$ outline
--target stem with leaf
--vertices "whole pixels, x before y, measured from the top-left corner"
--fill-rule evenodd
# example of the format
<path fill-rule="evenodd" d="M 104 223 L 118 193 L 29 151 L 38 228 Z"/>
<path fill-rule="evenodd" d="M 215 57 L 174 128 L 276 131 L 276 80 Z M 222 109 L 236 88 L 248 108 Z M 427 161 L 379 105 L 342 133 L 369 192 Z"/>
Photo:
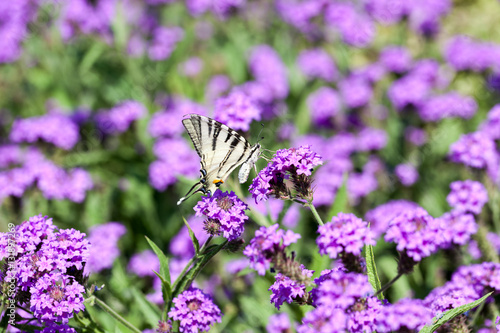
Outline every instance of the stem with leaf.
<path fill-rule="evenodd" d="M 113 317 L 119 322 L 129 329 L 133 332 L 139 333 L 143 333 L 141 331 L 121 316 L 111 308 L 104 302 L 98 298 L 94 295 L 93 295 L 86 300 L 86 302 L 92 303 L 93 302 L 95 303 L 102 309 Z"/>

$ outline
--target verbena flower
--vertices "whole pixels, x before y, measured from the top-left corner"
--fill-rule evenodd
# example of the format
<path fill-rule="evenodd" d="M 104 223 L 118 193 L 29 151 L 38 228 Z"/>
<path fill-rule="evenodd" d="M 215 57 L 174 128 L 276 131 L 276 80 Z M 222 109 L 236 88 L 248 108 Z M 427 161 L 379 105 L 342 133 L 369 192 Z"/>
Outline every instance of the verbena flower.
<path fill-rule="evenodd" d="M 444 56 L 446 60 L 457 71 L 470 70 L 480 72 L 485 70 L 495 65 L 497 54 L 497 49 L 496 45 L 486 42 L 475 40 L 467 36 L 457 35 L 448 41 L 448 42 L 444 50 Z"/>
<path fill-rule="evenodd" d="M 248 61 L 248 65 L 251 73 L 257 82 L 267 88 L 271 93 L 273 98 L 280 100 L 285 98 L 288 94 L 289 88 L 286 68 L 277 52 L 270 46 L 266 45 L 258 45 L 252 49 L 250 57 Z"/>
<path fill-rule="evenodd" d="M 408 12 L 410 28 L 416 32 L 429 38 L 434 37 L 440 30 L 440 18 L 448 13 L 453 5 L 450 0 L 441 0 L 437 1 L 433 0 L 426 0 L 413 3 L 409 3 L 407 8 Z"/>
<path fill-rule="evenodd" d="M 300 69 L 305 76 L 310 79 L 317 78 L 322 79 L 328 82 L 334 81 L 338 75 L 337 70 L 335 63 L 330 55 L 325 51 L 321 49 L 302 50 L 297 59 L 297 64 Z"/>
<path fill-rule="evenodd" d="M 270 316 L 269 319 L 268 323 L 266 327 L 267 333 L 282 333 L 287 332 L 291 329 L 291 325 L 289 317 L 287 313 L 284 312 L 282 313 L 275 314 Z"/>
<path fill-rule="evenodd" d="M 201 58 L 197 57 L 190 57 L 182 63 L 180 65 L 180 70 L 182 74 L 188 77 L 195 77 L 202 71 L 203 67 L 203 61 Z"/>
<path fill-rule="evenodd" d="M 214 75 L 207 84 L 205 90 L 205 100 L 211 104 L 219 97 L 225 93 L 229 90 L 231 86 L 231 82 L 230 78 L 225 75 Z"/>
<path fill-rule="evenodd" d="M 153 36 L 147 51 L 150 59 L 156 61 L 161 61 L 166 59 L 170 57 L 171 53 L 174 51 L 177 44 L 180 41 L 184 38 L 184 32 L 182 28 L 178 27 L 165 27 L 161 26 L 153 29 Z"/>
<path fill-rule="evenodd" d="M 420 117 L 425 121 L 438 121 L 450 117 L 457 117 L 469 119 L 476 113 L 478 107 L 477 104 L 473 98 L 468 96 L 463 96 L 455 92 L 450 92 L 445 94 L 432 97 L 425 101 L 418 110 Z"/>
<path fill-rule="evenodd" d="M 419 206 L 415 203 L 410 201 L 404 200 L 392 200 L 373 209 L 369 211 L 365 214 L 365 220 L 370 223 L 370 228 L 377 238 L 387 231 L 390 223 L 395 217 L 407 211 L 413 210 Z"/>
<path fill-rule="evenodd" d="M 60 273 L 55 273 L 51 274 L 46 274 L 39 278 L 30 289 L 31 298 L 30 301 L 30 310 L 33 311 L 34 316 L 44 322 L 60 322 L 67 323 L 73 316 L 73 312 L 78 312 L 84 310 L 84 299 L 82 295 L 85 291 L 83 286 L 70 277 Z"/>
<path fill-rule="evenodd" d="M 405 139 L 409 142 L 417 146 L 421 146 L 425 144 L 426 143 L 428 139 L 426 131 L 423 129 L 418 128 L 414 127 L 408 127 L 405 131 Z"/>
<path fill-rule="evenodd" d="M 495 145 L 494 141 L 481 132 L 473 132 L 475 133 L 463 134 L 459 139 L 459 140 L 451 145 L 449 155 L 450 160 L 457 163 L 462 163 L 467 166 L 474 168 L 485 169 L 491 173 L 495 172 L 498 173 L 498 161 L 499 157 Z"/>
<path fill-rule="evenodd" d="M 404 186 L 410 186 L 412 185 L 418 180 L 419 176 L 417 169 L 411 164 L 409 163 L 403 163 L 405 164 L 400 164 L 395 167 L 395 173 L 396 175 Z"/>
<path fill-rule="evenodd" d="M 14 2 L 2 2 L 0 5 L 0 34 L 5 37 L 0 42 L 0 63 L 7 63 L 15 61 L 22 55 L 22 43 L 29 32 L 28 29 L 28 23 L 32 18 L 28 11 L 32 5 L 36 5 L 37 4 L 32 4 L 27 1 L 18 1 Z"/>
<path fill-rule="evenodd" d="M 380 312 L 383 307 L 381 302 L 374 296 L 370 296 L 365 299 L 361 299 L 356 302 L 347 312 L 348 316 L 347 324 L 347 328 L 348 332 L 357 333 L 371 333 L 377 330 L 377 321 Z"/>
<path fill-rule="evenodd" d="M 352 214 L 339 213 L 338 215 L 333 217 L 331 222 L 328 222 L 318 228 L 319 235 L 316 241 L 321 255 L 327 254 L 331 259 L 335 259 L 344 254 L 351 254 L 356 256 L 360 255 L 364 245 L 375 245 L 372 233 L 368 227 L 368 223 L 364 221 Z"/>
<path fill-rule="evenodd" d="M 241 91 L 235 90 L 225 97 L 222 97 L 216 100 L 214 115 L 215 119 L 236 130 L 248 131 L 250 128 L 250 123 L 254 120 L 261 120 L 261 111 L 248 95 Z"/>
<path fill-rule="evenodd" d="M 128 130 L 133 121 L 141 118 L 147 114 L 147 109 L 142 103 L 132 100 L 127 100 L 119 103 L 109 110 L 101 111 L 96 116 L 97 127 L 106 134 L 113 134 L 122 133 Z"/>
<path fill-rule="evenodd" d="M 331 27 L 337 29 L 340 33 L 344 42 L 349 45 L 356 47 L 366 47 L 371 43 L 375 36 L 376 28 L 374 22 L 364 13 L 357 10 L 354 4 L 345 2 L 330 2 L 325 13 L 325 22 Z"/>
<path fill-rule="evenodd" d="M 278 229 L 280 225 L 276 224 L 267 228 L 266 227 L 262 227 L 255 232 L 255 236 L 245 248 L 243 254 L 249 258 L 250 262 L 250 267 L 256 270 L 260 275 L 264 275 L 266 270 L 270 268 L 270 265 L 273 259 L 278 253 L 283 252 L 286 247 L 300 239 L 300 235 L 295 233 L 290 230 L 286 231 Z"/>
<path fill-rule="evenodd" d="M 385 147 L 388 141 L 387 134 L 383 129 L 372 128 L 370 127 L 365 127 L 358 133 L 357 142 L 357 147 L 356 147 L 358 151 L 366 151 L 379 150 Z"/>
<path fill-rule="evenodd" d="M 259 173 L 252 183 L 249 190 L 256 202 L 267 200 L 272 194 L 277 198 L 291 198 L 291 191 L 284 182 L 291 181 L 299 197 L 306 200 L 312 196 L 311 181 L 311 176 L 313 168 L 323 163 L 321 157 L 311 150 L 309 146 L 302 146 L 298 148 L 282 149 L 277 151 L 268 165 L 263 169 Z"/>
<path fill-rule="evenodd" d="M 169 311 L 168 316 L 174 320 L 180 321 L 180 332 L 197 333 L 200 331 L 210 331 L 210 326 L 217 322 L 221 323 L 221 311 L 213 302 L 210 296 L 204 293 L 199 288 L 189 288 L 173 299 L 173 308 Z"/>
<path fill-rule="evenodd" d="M 379 60 L 388 71 L 396 73 L 403 73 L 409 70 L 412 63 L 412 59 L 411 55 L 407 49 L 402 47 L 396 46 L 388 46 L 382 50 Z"/>
<path fill-rule="evenodd" d="M 483 295 L 486 293 L 491 291 L 500 292 L 500 264 L 491 262 L 484 262 L 482 263 L 459 267 L 453 274 L 450 281 L 462 286 L 471 286 L 479 295 Z"/>
<path fill-rule="evenodd" d="M 408 256 L 417 262 L 424 258 L 429 256 L 437 250 L 442 243 L 442 239 L 440 233 L 439 222 L 432 217 L 422 208 L 420 207 L 397 216 L 391 221 L 385 236 L 385 240 L 389 242 L 393 242 L 397 243 L 397 250 L 406 252 Z"/>
<path fill-rule="evenodd" d="M 404 0 L 367 0 L 365 3 L 365 8 L 368 13 L 376 20 L 381 23 L 386 25 L 391 24 L 397 23 L 404 17 L 407 12 L 407 6 Z"/>
<path fill-rule="evenodd" d="M 244 231 L 244 224 L 248 217 L 245 213 L 245 210 L 248 210 L 248 206 L 236 196 L 235 192 L 223 192 L 218 189 L 210 196 L 203 196 L 194 208 L 197 216 L 206 216 L 205 227 L 205 231 L 212 235 L 219 235 L 225 237 L 230 241 L 238 239 Z"/>
<path fill-rule="evenodd" d="M 407 75 L 393 82 L 389 88 L 387 94 L 392 104 L 397 110 L 401 111 L 407 108 L 415 107 L 418 108 L 423 104 L 430 92 L 431 84 L 425 78 L 420 75 Z"/>
<path fill-rule="evenodd" d="M 352 75 L 342 80 L 339 84 L 339 91 L 341 95 L 346 106 L 350 108 L 356 108 L 361 107 L 367 104 L 371 100 L 373 93 L 372 87 L 367 79 L 361 76 L 356 76 Z"/>
<path fill-rule="evenodd" d="M 128 271 L 133 273 L 140 277 L 144 277 L 148 276 L 151 277 L 155 277 L 156 275 L 153 271 L 159 272 L 160 266 L 159 260 L 155 253 L 151 250 L 145 250 L 141 252 L 134 254 L 131 258 L 127 267 Z"/>
<path fill-rule="evenodd" d="M 500 139 L 500 104 L 496 104 L 488 113 L 487 119 L 480 125 L 480 131 L 490 138 L 496 140 Z"/>
<path fill-rule="evenodd" d="M 67 40 L 79 33 L 84 34 L 96 34 L 102 36 L 107 39 L 110 39 L 112 35 L 111 25 L 116 12 L 116 0 L 105 0 L 94 3 L 83 0 L 71 0 L 66 3 L 62 10 L 61 15 L 60 28 L 63 39 Z"/>
<path fill-rule="evenodd" d="M 15 143 L 19 143 L 23 142 L 34 143 L 38 140 L 42 140 L 53 144 L 56 146 L 66 150 L 73 148 L 79 140 L 79 128 L 70 118 L 63 115 L 54 113 L 38 117 L 34 117 L 22 119 L 18 119 L 14 121 L 9 137 L 10 140 Z"/>
<path fill-rule="evenodd" d="M 470 212 L 477 215 L 481 213 L 483 207 L 488 201 L 488 193 L 485 187 L 479 182 L 471 180 L 467 180 L 463 181 L 456 181 L 451 183 L 450 186 L 451 190 L 447 197 L 448 204 L 455 210 L 462 212 Z"/>
<path fill-rule="evenodd" d="M 377 332 L 409 331 L 418 331 L 425 325 L 431 323 L 433 317 L 429 308 L 421 300 L 403 299 L 394 304 L 383 307 L 378 315 L 377 322 Z"/>
<path fill-rule="evenodd" d="M 342 333 L 346 332 L 347 323 L 347 316 L 342 309 L 333 309 L 326 307 L 317 307 L 311 311 L 307 312 L 302 320 L 302 324 L 297 327 L 297 333 Z"/>
<path fill-rule="evenodd" d="M 306 286 L 298 281 L 291 278 L 280 273 L 277 273 L 275 277 L 275 283 L 268 289 L 273 292 L 270 297 L 272 302 L 279 311 L 281 305 L 285 302 L 289 304 L 295 301 L 301 301 L 303 304 L 306 300 L 303 299 L 306 294 L 305 290 Z M 302 274 L 310 278 L 314 272 L 304 268 Z"/>
<path fill-rule="evenodd" d="M 341 103 L 339 95 L 334 89 L 327 87 L 322 87 L 314 92 L 308 96 L 307 100 L 307 104 L 309 108 L 311 114 L 312 120 L 315 125 L 319 127 L 331 127 L 333 123 L 333 117 L 340 111 L 341 107 Z"/>
<path fill-rule="evenodd" d="M 440 223 L 441 232 L 444 239 L 443 247 L 447 247 L 453 244 L 460 245 L 464 245 L 470 241 L 471 236 L 477 232 L 478 228 L 473 215 L 462 212 L 460 211 L 454 210 L 438 218 Z"/>
<path fill-rule="evenodd" d="M 90 273 L 97 273 L 107 268 L 111 268 L 116 258 L 121 254 L 117 244 L 119 240 L 127 231 L 123 225 L 117 222 L 108 222 L 108 223 L 91 227 L 89 230 L 89 235 L 88 239 L 91 246 L 89 255 L 89 259 L 85 268 L 85 272 Z"/>
<path fill-rule="evenodd" d="M 378 181 L 373 172 L 365 171 L 359 173 L 352 172 L 347 180 L 347 187 L 349 199 L 352 205 L 355 205 L 359 203 L 360 199 L 366 196 L 377 189 L 378 185 Z"/>
<path fill-rule="evenodd" d="M 462 285 L 452 282 L 447 282 L 443 286 L 433 289 L 424 300 L 424 304 L 431 309 L 433 316 L 437 316 L 447 311 L 472 302 L 482 297 L 469 285 Z"/>

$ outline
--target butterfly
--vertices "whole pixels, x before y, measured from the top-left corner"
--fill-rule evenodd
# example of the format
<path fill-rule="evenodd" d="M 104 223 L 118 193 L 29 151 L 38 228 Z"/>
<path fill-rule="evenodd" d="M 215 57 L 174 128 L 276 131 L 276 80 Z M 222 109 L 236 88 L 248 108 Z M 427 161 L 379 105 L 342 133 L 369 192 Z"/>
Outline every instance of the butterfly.
<path fill-rule="evenodd" d="M 244 183 L 248 178 L 251 168 L 254 167 L 261 154 L 261 145 L 258 143 L 252 146 L 245 138 L 229 127 L 213 119 L 196 114 L 187 114 L 182 122 L 201 160 L 200 179 L 176 204 L 179 205 L 192 195 L 198 192 L 202 192 L 206 195 L 211 195 L 217 188 L 221 186 L 232 171 L 240 165 L 242 165 L 239 171 L 238 177 L 240 183 Z"/>

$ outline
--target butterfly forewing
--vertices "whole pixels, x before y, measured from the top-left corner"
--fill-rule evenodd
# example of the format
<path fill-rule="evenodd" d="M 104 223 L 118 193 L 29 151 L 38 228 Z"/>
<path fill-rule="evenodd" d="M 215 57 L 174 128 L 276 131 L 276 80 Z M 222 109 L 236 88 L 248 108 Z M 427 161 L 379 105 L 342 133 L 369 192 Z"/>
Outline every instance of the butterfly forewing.
<path fill-rule="evenodd" d="M 189 114 L 183 123 L 189 135 L 200 158 L 201 170 L 201 178 L 200 183 L 204 185 L 193 193 L 200 191 L 213 193 L 219 184 L 225 181 L 228 176 L 233 170 L 253 156 L 255 151 L 259 149 L 260 145 L 251 146 L 248 141 L 235 131 L 227 126 L 210 118 L 194 114 Z M 178 203 L 179 204 L 188 197 L 185 195 Z"/>

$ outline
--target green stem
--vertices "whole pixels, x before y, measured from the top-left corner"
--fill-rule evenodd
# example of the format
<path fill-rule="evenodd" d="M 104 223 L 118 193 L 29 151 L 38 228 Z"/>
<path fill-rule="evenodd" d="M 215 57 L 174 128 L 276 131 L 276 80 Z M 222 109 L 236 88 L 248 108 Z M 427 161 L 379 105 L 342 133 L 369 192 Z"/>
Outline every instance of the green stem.
<path fill-rule="evenodd" d="M 324 225 L 324 223 L 319 215 L 317 211 L 312 203 L 309 202 L 304 205 L 308 207 L 309 207 L 319 225 Z"/>
<path fill-rule="evenodd" d="M 105 303 L 101 300 L 95 296 L 91 296 L 91 298 L 93 297 L 94 302 L 106 312 L 116 319 L 118 321 L 128 328 L 133 332 L 139 333 L 143 333 L 142 332 L 112 309 Z"/>
<path fill-rule="evenodd" d="M 185 276 L 188 270 L 196 259 L 199 257 L 195 254 L 189 261 L 186 265 L 181 273 L 174 283 L 172 287 L 173 290 L 175 290 L 178 284 Z M 202 246 L 199 252 L 201 255 L 204 251 L 213 238 L 213 236 L 210 236 L 205 242 Z"/>
<path fill-rule="evenodd" d="M 386 284 L 379 290 L 375 293 L 375 296 L 377 296 L 385 291 L 400 278 L 403 274 L 404 273 L 399 273 L 399 274 Z"/>

